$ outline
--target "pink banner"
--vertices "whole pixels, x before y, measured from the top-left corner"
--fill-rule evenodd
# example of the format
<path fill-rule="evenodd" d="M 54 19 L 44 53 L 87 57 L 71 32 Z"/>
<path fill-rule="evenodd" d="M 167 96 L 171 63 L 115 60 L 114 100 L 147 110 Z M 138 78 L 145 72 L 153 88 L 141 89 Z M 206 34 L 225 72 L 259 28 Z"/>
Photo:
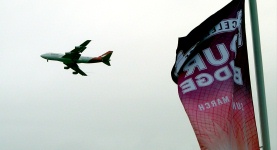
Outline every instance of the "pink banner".
<path fill-rule="evenodd" d="M 251 89 L 248 65 L 247 50 L 244 23 L 244 1 L 234 1 L 227 5 L 232 5 L 233 9 L 229 9 L 229 14 L 219 20 L 214 27 L 209 30 L 202 39 L 198 41 L 187 50 L 182 47 L 178 47 L 176 61 L 172 74 L 177 78 L 179 96 L 194 130 L 201 149 L 218 150 L 259 150 L 259 145 L 252 99 Z M 183 40 L 181 37 L 179 40 L 179 45 L 187 43 L 180 43 L 181 42 L 186 42 L 190 39 Z M 224 11 L 224 7 L 223 9 L 219 11 Z"/>

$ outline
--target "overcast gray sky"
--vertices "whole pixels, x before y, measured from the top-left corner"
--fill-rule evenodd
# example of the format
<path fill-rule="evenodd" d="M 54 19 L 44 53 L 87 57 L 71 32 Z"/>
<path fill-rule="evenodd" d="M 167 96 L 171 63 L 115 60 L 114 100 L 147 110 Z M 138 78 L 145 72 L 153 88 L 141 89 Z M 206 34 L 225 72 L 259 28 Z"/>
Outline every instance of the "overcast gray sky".
<path fill-rule="evenodd" d="M 0 150 L 17 150 L 22 149 L 35 150 L 39 149 L 52 150 L 59 150 L 63 149 L 72 150 L 131 150 L 194 150 L 199 148 L 195 135 L 178 96 L 177 87 L 171 79 L 170 72 L 175 59 L 175 51 L 177 47 L 178 37 L 185 36 L 205 19 L 228 3 L 229 0 L 214 1 L 198 0 L 165 0 L 161 1 L 155 0 L 97 0 L 50 0 L 46 1 L 38 0 L 2 0 L 0 7 L 0 41 L 0 66 L 1 70 L 0 79 Z M 272 149 L 277 149 L 277 125 L 276 64 L 276 0 L 258 1 L 261 41 L 264 64 L 264 70 L 270 132 Z M 111 58 L 111 67 L 101 64 L 81 64 L 80 68 L 90 76 L 84 77 L 79 75 L 74 76 L 71 71 L 63 69 L 63 64 L 56 62 L 47 62 L 39 56 L 43 53 L 50 52 L 64 53 L 71 50 L 76 46 L 88 39 L 92 40 L 83 55 L 90 56 L 97 56 L 109 50 L 115 51 Z M 258 128 L 260 128 L 253 62 L 252 43 L 249 16 L 248 1 L 246 1 L 246 25 L 247 31 L 251 74 L 255 109 Z"/>

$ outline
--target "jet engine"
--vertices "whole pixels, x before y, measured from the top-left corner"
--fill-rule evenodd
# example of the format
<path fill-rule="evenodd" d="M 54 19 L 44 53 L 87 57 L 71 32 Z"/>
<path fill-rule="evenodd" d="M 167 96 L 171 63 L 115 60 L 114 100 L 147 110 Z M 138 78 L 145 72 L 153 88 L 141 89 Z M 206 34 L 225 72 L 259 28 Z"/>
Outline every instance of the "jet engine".
<path fill-rule="evenodd" d="M 78 72 L 73 72 L 74 75 L 78 74 Z"/>
<path fill-rule="evenodd" d="M 69 67 L 65 66 L 64 69 L 69 69 Z"/>

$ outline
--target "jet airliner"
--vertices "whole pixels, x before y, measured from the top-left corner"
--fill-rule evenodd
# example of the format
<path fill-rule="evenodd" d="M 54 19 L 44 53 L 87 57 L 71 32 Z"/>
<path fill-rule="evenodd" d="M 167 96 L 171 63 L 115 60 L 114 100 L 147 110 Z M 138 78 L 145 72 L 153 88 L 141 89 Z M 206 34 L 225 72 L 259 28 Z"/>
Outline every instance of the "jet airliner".
<path fill-rule="evenodd" d="M 91 40 L 87 40 L 79 46 L 75 46 L 75 48 L 69 52 L 64 53 L 66 54 L 50 53 L 46 53 L 41 55 L 41 57 L 47 60 L 47 63 L 49 59 L 50 60 L 63 62 L 65 65 L 64 69 L 68 69 L 70 68 L 74 70 L 73 74 L 80 74 L 84 76 L 88 76 L 78 67 L 77 63 L 95 63 L 102 62 L 107 65 L 110 66 L 110 58 L 113 52 L 114 51 L 109 51 L 105 53 L 100 56 L 96 57 L 91 57 L 81 56 L 81 53 L 85 50 L 87 45 L 89 44 Z"/>

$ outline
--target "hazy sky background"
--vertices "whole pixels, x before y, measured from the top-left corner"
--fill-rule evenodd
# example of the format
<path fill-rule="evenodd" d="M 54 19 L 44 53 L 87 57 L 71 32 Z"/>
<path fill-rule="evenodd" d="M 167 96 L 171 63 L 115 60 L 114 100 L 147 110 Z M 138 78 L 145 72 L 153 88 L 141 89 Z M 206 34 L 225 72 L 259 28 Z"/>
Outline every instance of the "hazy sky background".
<path fill-rule="evenodd" d="M 199 148 L 195 135 L 178 96 L 177 87 L 171 79 L 170 72 L 175 60 L 175 53 L 177 46 L 178 38 L 186 35 L 208 17 L 227 4 L 230 0 L 211 1 L 203 0 L 127 0 L 97 0 L 46 0 L 2 0 L 0 7 L 0 41 L 0 66 L 1 70 L 0 79 L 0 150 L 35 150 L 39 149 L 52 150 L 93 150 L 194 150 Z M 268 109 L 271 144 L 272 150 L 277 149 L 277 116 L 276 75 L 277 77 L 276 54 L 276 0 L 258 1 L 258 6 L 266 92 Z M 80 64 L 80 68 L 90 76 L 84 77 L 79 75 L 73 76 L 71 70 L 64 70 L 62 63 L 51 61 L 47 62 L 39 56 L 47 52 L 63 53 L 71 50 L 76 46 L 89 39 L 92 41 L 82 55 L 89 56 L 98 56 L 109 50 L 115 51 L 111 58 L 111 67 L 102 64 Z M 252 84 L 257 124 L 259 129 L 260 125 L 256 92 L 251 33 L 248 1 L 246 0 L 246 23 Z"/>

